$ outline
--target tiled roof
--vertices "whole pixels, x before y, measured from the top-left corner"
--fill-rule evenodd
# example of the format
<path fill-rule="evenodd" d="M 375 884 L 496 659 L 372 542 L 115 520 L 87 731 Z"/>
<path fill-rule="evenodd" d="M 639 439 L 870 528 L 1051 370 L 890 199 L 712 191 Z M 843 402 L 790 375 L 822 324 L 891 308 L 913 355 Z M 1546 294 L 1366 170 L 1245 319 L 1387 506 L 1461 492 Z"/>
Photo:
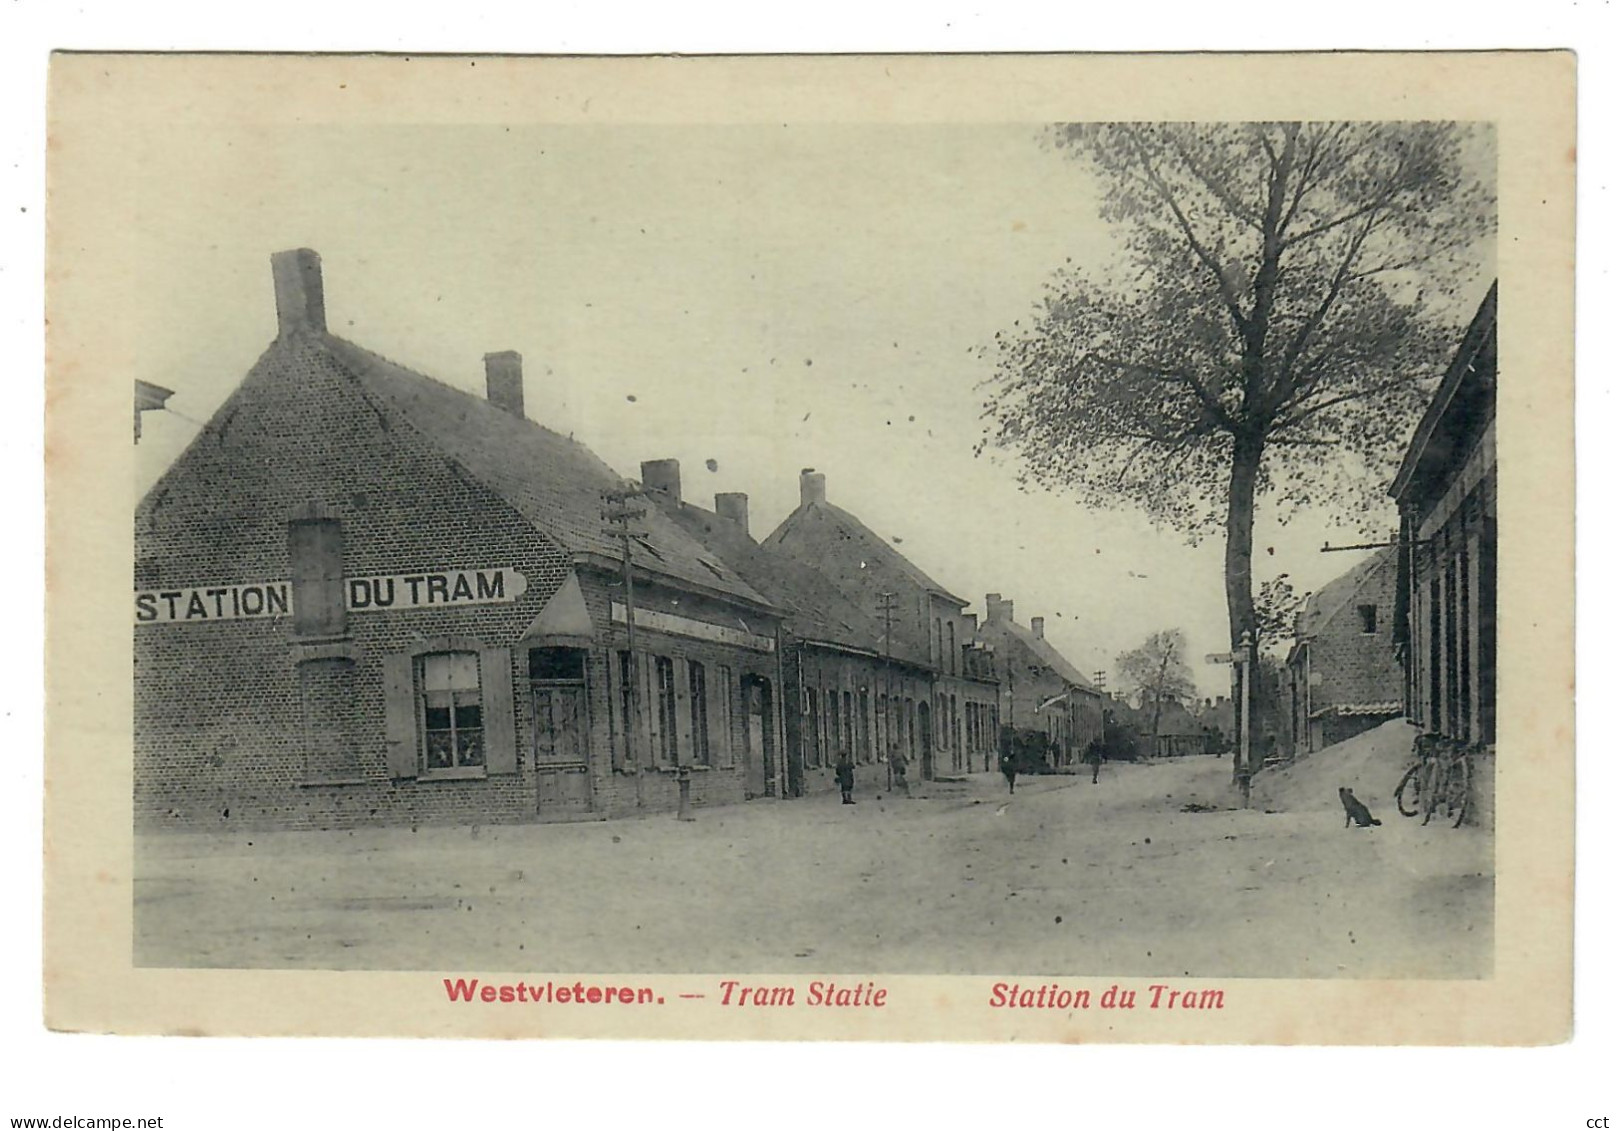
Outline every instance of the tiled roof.
<path fill-rule="evenodd" d="M 475 479 L 501 496 L 534 526 L 571 552 L 619 559 L 621 545 L 603 531 L 601 492 L 623 485 L 623 478 L 582 444 L 496 406 L 482 398 L 434 380 L 333 335 L 321 339 L 329 352 L 373 397 L 393 411 Z M 632 542 L 632 561 L 638 568 L 706 590 L 769 608 L 770 602 L 721 559 L 712 554 L 651 503 L 637 524 L 648 535 Z"/>
<path fill-rule="evenodd" d="M 882 655 L 882 625 L 874 614 L 869 614 L 834 585 L 823 573 L 783 551 L 756 543 L 739 524 L 695 505 L 683 502 L 677 506 L 665 504 L 665 512 L 689 534 L 731 565 L 755 588 L 786 613 L 785 628 L 800 639 L 838 645 Z"/>
<path fill-rule="evenodd" d="M 796 527 L 815 516 L 830 523 L 845 540 L 858 544 L 868 556 L 881 560 L 907 577 L 917 585 L 963 606 L 969 603 L 952 594 L 851 513 L 823 500 L 803 504 L 786 518 L 764 541 L 765 546 L 779 546 L 792 539 Z"/>
<path fill-rule="evenodd" d="M 993 643 L 997 633 L 1009 636 L 1040 662 L 1051 669 L 1065 682 L 1082 689 L 1100 694 L 1099 689 L 1053 646 L 1043 638 L 1035 636 L 1032 630 L 1009 619 L 990 621 L 981 627 L 979 635 L 981 639 L 988 637 Z"/>

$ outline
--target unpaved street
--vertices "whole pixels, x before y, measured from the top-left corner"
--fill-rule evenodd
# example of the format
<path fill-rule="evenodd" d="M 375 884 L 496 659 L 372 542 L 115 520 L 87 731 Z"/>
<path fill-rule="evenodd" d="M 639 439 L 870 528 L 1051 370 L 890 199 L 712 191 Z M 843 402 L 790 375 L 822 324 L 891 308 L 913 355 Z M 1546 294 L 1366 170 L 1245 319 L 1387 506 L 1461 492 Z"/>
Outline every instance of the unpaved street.
<path fill-rule="evenodd" d="M 850 808 L 829 797 L 703 810 L 692 824 L 668 817 L 565 825 L 339 832 L 144 836 L 139 840 L 135 958 L 140 965 L 360 969 L 496 968 L 571 971 L 691 971 L 1086 974 L 1288 977 L 1475 977 L 1489 973 L 1493 881 L 1488 833 L 1420 826 L 1386 811 L 1381 829 L 1345 830 L 1337 806 L 1282 813 L 1228 809 L 1185 813 L 1186 804 L 1230 805 L 1225 762 L 1202 758 L 1157 764 L 1108 766 L 1096 787 L 1085 777 L 1024 778 L 1014 799 L 997 776 L 933 785 L 915 801 L 867 796 Z"/>

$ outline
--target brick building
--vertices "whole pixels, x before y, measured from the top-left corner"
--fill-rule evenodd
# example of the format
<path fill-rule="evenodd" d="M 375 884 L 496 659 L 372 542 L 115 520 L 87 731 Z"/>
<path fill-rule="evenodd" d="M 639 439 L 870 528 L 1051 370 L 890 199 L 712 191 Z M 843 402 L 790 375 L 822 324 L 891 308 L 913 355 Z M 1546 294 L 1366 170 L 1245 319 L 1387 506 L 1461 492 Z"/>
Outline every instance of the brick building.
<path fill-rule="evenodd" d="M 796 796 L 836 788 L 833 770 L 840 750 L 848 750 L 855 761 L 857 788 L 862 792 L 889 788 L 889 756 L 897 749 L 904 752 L 908 765 L 919 767 L 922 742 L 915 725 L 918 704 L 929 702 L 934 672 L 922 664 L 886 655 L 882 617 L 849 597 L 812 565 L 752 539 L 745 493 L 718 494 L 712 512 L 682 499 L 679 462 L 667 459 L 642 463 L 642 483 L 665 510 L 690 535 L 731 566 L 785 614 L 780 633 L 786 761 L 790 795 Z"/>
<path fill-rule="evenodd" d="M 1401 523 L 1396 644 L 1404 667 L 1404 700 L 1407 717 L 1425 730 L 1479 749 L 1480 758 L 1493 758 L 1495 738 L 1496 664 L 1497 483 L 1495 437 L 1497 289 L 1493 285 L 1469 326 L 1434 397 L 1417 428 L 1390 491 L 1400 507 Z M 1479 817 L 1488 822 L 1492 804 L 1490 762 L 1475 765 L 1475 784 L 1481 786 Z"/>
<path fill-rule="evenodd" d="M 508 352 L 486 357 L 487 400 L 437 382 L 327 333 L 319 257 L 304 249 L 272 257 L 279 334 L 203 430 L 135 511 L 135 811 L 142 825 L 329 827 L 368 823 L 501 822 L 622 814 L 676 805 L 678 765 L 691 765 L 696 804 L 733 801 L 781 790 L 778 609 L 654 507 L 630 546 L 637 647 L 628 651 L 621 544 L 602 529 L 602 494 L 623 481 L 583 446 L 526 419 L 520 358 Z"/>
<path fill-rule="evenodd" d="M 909 696 L 890 706 L 894 716 L 883 734 L 916 735 L 913 763 L 925 779 L 987 768 L 993 762 L 998 728 L 997 689 L 987 656 L 972 646 L 977 622 L 964 611 L 967 602 L 947 591 L 852 514 L 828 502 L 825 475 L 806 468 L 800 475 L 801 504 L 764 540 L 762 545 L 814 566 L 855 605 L 882 618 L 890 638 L 885 653 L 908 666 L 930 672 L 931 694 L 912 702 Z"/>
<path fill-rule="evenodd" d="M 1014 602 L 998 593 L 987 593 L 985 622 L 978 628 L 977 639 L 991 654 L 999 688 L 1001 709 L 999 715 L 1005 725 L 1019 731 L 1037 731 L 1045 734 L 1053 751 L 1053 769 L 1068 769 L 1080 764 L 1088 744 L 1103 734 L 1104 698 L 1100 690 L 1044 638 L 1044 618 L 1034 617 L 1027 628 L 1015 621 Z"/>
<path fill-rule="evenodd" d="M 1397 716 L 1401 713 L 1403 676 L 1394 648 L 1395 612 L 1398 578 L 1396 550 L 1389 548 L 1374 553 L 1307 599 L 1295 622 L 1295 638 L 1286 660 L 1289 721 L 1296 757 L 1346 740 Z"/>

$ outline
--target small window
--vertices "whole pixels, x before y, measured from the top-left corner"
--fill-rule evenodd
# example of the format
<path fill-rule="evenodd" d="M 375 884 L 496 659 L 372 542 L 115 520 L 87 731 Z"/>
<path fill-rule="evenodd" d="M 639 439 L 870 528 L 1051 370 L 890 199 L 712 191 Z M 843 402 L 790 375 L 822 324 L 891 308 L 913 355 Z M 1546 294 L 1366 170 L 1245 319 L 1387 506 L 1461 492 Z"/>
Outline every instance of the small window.
<path fill-rule="evenodd" d="M 483 768 L 485 764 L 479 658 L 475 652 L 453 652 L 424 655 L 417 660 L 425 772 Z"/>
<path fill-rule="evenodd" d="M 1361 623 L 1361 630 L 1363 634 L 1374 634 L 1378 631 L 1377 622 L 1377 606 L 1373 604 L 1358 605 L 1358 612 Z"/>

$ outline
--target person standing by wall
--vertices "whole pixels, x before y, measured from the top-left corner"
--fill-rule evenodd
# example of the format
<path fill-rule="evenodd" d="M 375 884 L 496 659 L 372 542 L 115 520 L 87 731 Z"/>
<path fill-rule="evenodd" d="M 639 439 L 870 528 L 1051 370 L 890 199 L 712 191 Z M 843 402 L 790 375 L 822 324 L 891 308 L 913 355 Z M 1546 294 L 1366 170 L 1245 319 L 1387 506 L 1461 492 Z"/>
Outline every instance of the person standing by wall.
<path fill-rule="evenodd" d="M 855 804 L 852 794 L 854 786 L 854 765 L 850 752 L 846 749 L 840 753 L 835 769 L 835 774 L 842 796 L 842 804 Z"/>

